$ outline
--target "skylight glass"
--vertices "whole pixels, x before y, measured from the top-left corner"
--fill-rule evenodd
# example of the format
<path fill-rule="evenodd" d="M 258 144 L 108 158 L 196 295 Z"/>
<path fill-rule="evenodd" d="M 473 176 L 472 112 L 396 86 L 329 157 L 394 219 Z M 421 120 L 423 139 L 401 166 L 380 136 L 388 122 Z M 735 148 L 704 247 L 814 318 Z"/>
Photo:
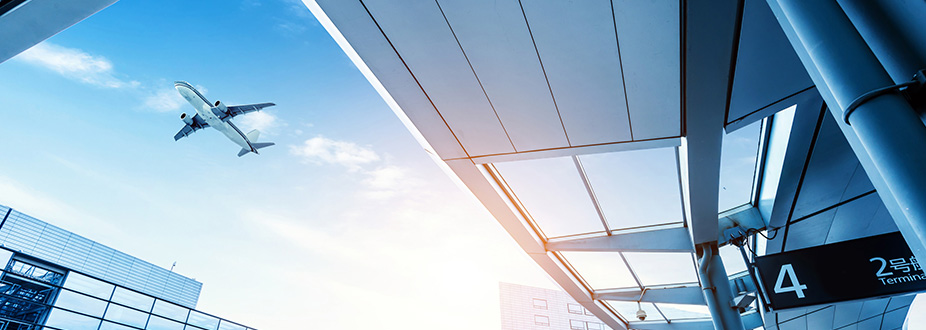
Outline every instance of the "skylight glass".
<path fill-rule="evenodd" d="M 608 252 L 560 252 L 561 254 L 584 280 L 590 286 L 596 290 L 615 288 L 639 287 L 618 253 Z"/>
<path fill-rule="evenodd" d="M 747 269 L 742 257 L 741 253 L 738 247 L 731 245 L 727 245 L 719 248 L 720 256 L 721 257 L 727 274 L 730 275 L 746 271 Z"/>
<path fill-rule="evenodd" d="M 711 316 L 707 306 L 699 305 L 672 304 L 664 303 L 658 303 L 655 304 L 668 320 L 672 321 L 676 320 L 685 319 L 710 318 Z"/>
<path fill-rule="evenodd" d="M 646 303 L 646 302 L 638 304 L 637 302 L 620 301 L 606 300 L 605 302 L 617 311 L 623 317 L 628 321 L 634 322 L 635 321 L 639 321 L 636 317 L 636 313 L 640 308 L 647 313 L 646 321 L 665 321 L 653 303 Z"/>
<path fill-rule="evenodd" d="M 624 255 L 633 271 L 645 286 L 682 283 L 697 282 L 697 277 L 695 268 L 691 253 L 660 253 L 626 252 Z"/>
<path fill-rule="evenodd" d="M 675 148 L 661 148 L 588 155 L 579 157 L 609 225 L 614 230 L 682 221 L 682 214 Z"/>
<path fill-rule="evenodd" d="M 600 232 L 605 230 L 600 218 L 594 207 L 572 157 L 561 157 L 511 162 L 495 163 L 494 165 L 517 198 L 547 237 L 554 237 L 594 232 Z"/>
<path fill-rule="evenodd" d="M 727 210 L 750 202 L 752 197 L 752 191 L 756 166 L 762 121 L 758 121 L 723 136 L 720 175 L 720 181 L 718 205 L 720 211 Z"/>

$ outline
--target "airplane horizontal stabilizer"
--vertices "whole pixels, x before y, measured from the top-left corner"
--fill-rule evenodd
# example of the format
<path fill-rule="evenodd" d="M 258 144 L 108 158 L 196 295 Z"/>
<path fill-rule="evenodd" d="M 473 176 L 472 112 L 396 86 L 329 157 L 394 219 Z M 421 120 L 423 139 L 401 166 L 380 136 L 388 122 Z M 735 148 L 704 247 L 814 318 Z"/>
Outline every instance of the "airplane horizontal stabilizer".
<path fill-rule="evenodd" d="M 252 143 L 252 145 L 255 149 L 259 149 L 275 145 L 275 143 L 271 142 L 266 142 L 262 143 Z"/>
<path fill-rule="evenodd" d="M 250 150 L 245 148 L 243 148 L 237 153 L 238 157 L 241 157 L 246 154 L 250 152 Z"/>

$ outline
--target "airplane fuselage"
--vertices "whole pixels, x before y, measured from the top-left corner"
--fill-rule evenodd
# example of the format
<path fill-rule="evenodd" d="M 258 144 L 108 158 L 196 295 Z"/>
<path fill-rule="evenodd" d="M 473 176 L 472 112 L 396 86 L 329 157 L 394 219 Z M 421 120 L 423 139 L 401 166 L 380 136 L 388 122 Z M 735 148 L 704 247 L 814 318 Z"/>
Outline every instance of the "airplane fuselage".
<path fill-rule="evenodd" d="M 223 120 L 219 117 L 222 111 L 217 108 L 199 92 L 192 86 L 186 83 L 179 82 L 174 85 L 179 93 L 195 108 L 198 115 L 211 127 L 221 132 L 232 141 L 243 148 L 251 151 L 257 153 L 257 151 L 244 133 L 229 120 Z"/>

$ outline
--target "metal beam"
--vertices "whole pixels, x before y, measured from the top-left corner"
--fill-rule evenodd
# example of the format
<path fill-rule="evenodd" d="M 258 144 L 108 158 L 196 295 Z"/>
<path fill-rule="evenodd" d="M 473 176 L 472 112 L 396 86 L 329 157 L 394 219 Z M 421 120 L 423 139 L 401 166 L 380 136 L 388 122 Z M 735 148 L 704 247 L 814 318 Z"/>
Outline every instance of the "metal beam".
<path fill-rule="evenodd" d="M 718 217 L 718 224 L 721 234 L 718 239 L 718 244 L 724 244 L 730 239 L 724 233 L 729 229 L 736 228 L 738 227 L 744 229 L 763 229 L 766 225 L 758 209 L 751 204 L 744 204 L 744 205 L 722 212 Z"/>
<path fill-rule="evenodd" d="M 694 284 L 671 287 L 666 287 L 646 288 L 645 292 L 638 288 L 612 289 L 596 291 L 593 294 L 593 299 L 598 300 L 607 300 L 637 302 L 665 303 L 697 305 L 706 305 L 700 286 L 695 283 Z"/>
<path fill-rule="evenodd" d="M 23 3 L 2 15 L 0 22 L 0 40 L 4 40 L 0 49 L 0 63 L 24 51 L 114 3 L 117 0 L 84 0 L 80 1 L 64 0 L 32 0 Z"/>
<path fill-rule="evenodd" d="M 640 322 L 630 322 L 629 324 L 631 329 L 642 330 L 715 330 L 713 323 L 709 320 L 678 320 L 670 323 Z M 742 319 L 747 330 L 763 326 L 763 322 L 759 313 L 751 311 L 746 313 L 742 314 Z"/>
<path fill-rule="evenodd" d="M 521 152 L 492 155 L 478 156 L 471 157 L 472 161 L 477 164 L 481 164 L 527 160 L 545 158 L 576 156 L 588 154 L 592 154 L 618 152 L 636 150 L 676 147 L 681 144 L 679 136 L 667 138 L 648 140 L 609 143 L 601 144 L 569 147 L 527 151 Z"/>
<path fill-rule="evenodd" d="M 673 228 L 639 232 L 587 238 L 574 239 L 562 241 L 549 242 L 545 244 L 546 251 L 595 251 L 604 252 L 611 251 L 634 252 L 694 252 L 690 235 L 686 227 Z"/>
<path fill-rule="evenodd" d="M 598 300 L 611 300 L 620 301 L 662 303 L 707 305 L 701 292 L 701 286 L 697 283 L 690 283 L 672 286 L 646 287 L 645 292 L 638 288 L 627 288 L 596 290 L 592 294 L 593 299 Z M 733 275 L 729 280 L 729 284 L 731 291 L 737 294 L 755 293 L 757 289 L 747 271 Z"/>

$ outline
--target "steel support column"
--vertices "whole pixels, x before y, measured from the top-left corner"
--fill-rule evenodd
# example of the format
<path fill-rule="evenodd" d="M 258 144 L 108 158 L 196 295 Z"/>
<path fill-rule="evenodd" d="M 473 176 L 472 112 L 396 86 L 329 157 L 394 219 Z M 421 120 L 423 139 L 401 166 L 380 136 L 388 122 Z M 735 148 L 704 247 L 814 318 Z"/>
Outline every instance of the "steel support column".
<path fill-rule="evenodd" d="M 910 247 L 919 259 L 926 258 L 926 172 L 921 168 L 926 162 L 926 127 L 903 97 L 895 93 L 890 93 L 861 104 L 849 119 L 851 126 L 841 125 L 844 133 L 862 162 Z M 767 0 L 778 20 L 834 115 L 841 123 L 843 110 L 859 96 L 869 91 L 894 84 L 894 82 L 852 24 L 840 6 L 834 1 Z"/>
<path fill-rule="evenodd" d="M 713 325 L 716 330 L 741 330 L 745 329 L 740 314 L 732 305 L 733 296 L 723 263 L 719 254 L 719 250 L 716 243 L 704 243 L 698 245 L 696 248 L 698 252 L 698 273 L 701 287 L 707 306 L 711 312 Z"/>

